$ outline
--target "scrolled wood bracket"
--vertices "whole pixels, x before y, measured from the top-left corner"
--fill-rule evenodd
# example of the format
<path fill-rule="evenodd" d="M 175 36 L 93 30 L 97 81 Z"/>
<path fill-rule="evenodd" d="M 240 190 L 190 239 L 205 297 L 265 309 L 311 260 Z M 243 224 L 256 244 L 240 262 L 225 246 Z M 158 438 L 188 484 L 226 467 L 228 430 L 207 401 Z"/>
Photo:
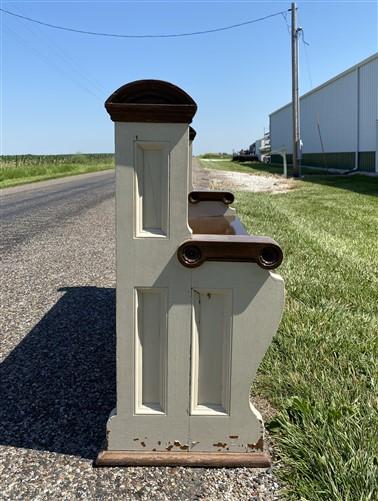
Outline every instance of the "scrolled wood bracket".
<path fill-rule="evenodd" d="M 229 236 L 215 235 L 193 235 L 192 239 L 184 241 L 179 247 L 177 251 L 177 256 L 180 263 L 186 267 L 192 268 L 200 266 L 206 261 L 243 262 L 253 262 L 264 269 L 275 269 L 282 263 L 283 257 L 283 253 L 279 244 L 269 237 L 247 236 L 241 236 L 233 235 Z"/>
<path fill-rule="evenodd" d="M 234 200 L 234 196 L 231 192 L 215 191 L 193 191 L 188 194 L 188 199 L 191 204 L 196 204 L 200 202 L 209 201 L 217 201 L 221 202 L 226 205 L 232 204 Z"/>

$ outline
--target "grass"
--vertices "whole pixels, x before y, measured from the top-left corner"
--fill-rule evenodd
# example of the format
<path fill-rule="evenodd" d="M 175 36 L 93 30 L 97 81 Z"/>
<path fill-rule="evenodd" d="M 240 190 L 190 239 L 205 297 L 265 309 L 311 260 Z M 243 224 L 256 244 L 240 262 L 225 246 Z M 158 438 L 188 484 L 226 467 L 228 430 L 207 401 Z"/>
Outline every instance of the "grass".
<path fill-rule="evenodd" d="M 222 152 L 224 153 L 207 153 L 200 155 L 200 158 L 207 159 L 231 159 L 232 157 L 232 155 Z"/>
<path fill-rule="evenodd" d="M 91 172 L 106 170 L 114 167 L 114 159 L 112 154 L 88 154 L 86 155 L 45 155 L 5 156 L 1 157 L 0 178 L 0 188 L 3 188 L 44 180 Z"/>
<path fill-rule="evenodd" d="M 256 175 L 283 175 L 283 166 L 276 164 L 266 164 L 259 162 L 234 162 L 230 159 L 220 161 L 214 158 L 204 159 L 204 157 L 199 157 L 199 159 L 201 166 L 207 169 L 215 169 L 249 173 Z M 303 174 L 312 174 L 319 175 L 319 170 L 308 167 L 302 167 Z M 292 170 L 291 166 L 288 166 L 288 174 L 292 175 Z"/>
<path fill-rule="evenodd" d="M 272 402 L 279 414 L 268 424 L 283 465 L 277 472 L 285 485 L 284 494 L 289 500 L 364 501 L 378 499 L 378 409 L 376 377 L 378 373 L 378 258 L 377 238 L 378 218 L 378 179 L 363 176 L 337 177 L 314 176 L 313 182 L 298 181 L 298 189 L 284 194 L 237 193 L 237 211 L 250 233 L 270 235 L 282 244 L 285 256 L 280 272 L 284 276 L 286 287 L 286 308 L 279 331 L 260 369 L 254 390 Z"/>

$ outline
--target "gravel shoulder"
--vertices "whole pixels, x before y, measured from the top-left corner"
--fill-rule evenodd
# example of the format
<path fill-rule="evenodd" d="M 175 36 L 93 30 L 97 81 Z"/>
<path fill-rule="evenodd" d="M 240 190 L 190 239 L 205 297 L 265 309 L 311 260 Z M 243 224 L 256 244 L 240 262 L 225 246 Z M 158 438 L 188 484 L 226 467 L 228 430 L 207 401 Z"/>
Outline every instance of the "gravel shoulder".
<path fill-rule="evenodd" d="M 128 499 L 149 500 L 272 500 L 277 499 L 278 485 L 271 470 L 167 468 L 93 468 L 93 460 L 103 443 L 107 418 L 115 403 L 115 264 L 114 189 L 103 183 L 81 191 L 75 196 L 66 191 L 64 198 L 52 197 L 48 204 L 38 206 L 37 200 L 21 201 L 17 214 L 4 219 L 7 226 L 2 257 L 2 298 L 0 364 L 0 499 L 23 500 L 79 499 L 98 500 Z M 37 197 L 38 191 L 33 185 L 33 192 Z M 23 191 L 25 198 L 32 194 Z"/>
<path fill-rule="evenodd" d="M 260 192 L 283 193 L 295 188 L 295 182 L 290 179 L 286 179 L 281 176 L 269 175 L 258 175 L 241 172 L 230 171 L 217 169 L 202 168 L 197 158 L 192 158 L 193 170 L 193 183 L 200 189 L 231 190 L 239 191 Z"/>

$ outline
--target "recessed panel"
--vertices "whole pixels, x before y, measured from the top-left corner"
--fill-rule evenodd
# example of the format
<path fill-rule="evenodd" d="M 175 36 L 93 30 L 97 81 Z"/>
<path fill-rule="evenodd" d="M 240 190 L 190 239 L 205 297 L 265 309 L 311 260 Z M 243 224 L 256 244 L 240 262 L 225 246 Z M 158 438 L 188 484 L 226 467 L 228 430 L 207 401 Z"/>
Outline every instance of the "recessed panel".
<path fill-rule="evenodd" d="M 169 181 L 169 155 L 168 143 L 159 143 L 144 141 L 140 141 L 135 144 L 136 150 L 136 166 L 135 170 L 136 176 L 135 188 L 136 193 L 135 200 L 136 236 L 141 237 L 168 236 Z"/>
<path fill-rule="evenodd" d="M 135 380 L 136 414 L 164 413 L 165 409 L 166 381 L 167 313 L 167 294 L 165 288 L 138 288 L 136 292 L 136 336 Z"/>
<path fill-rule="evenodd" d="M 211 289 L 213 290 L 193 290 L 193 316 L 192 339 L 192 371 L 191 376 L 192 396 L 192 414 L 210 415 L 215 414 L 229 414 L 229 387 L 231 352 L 231 326 L 232 304 L 232 290 Z"/>

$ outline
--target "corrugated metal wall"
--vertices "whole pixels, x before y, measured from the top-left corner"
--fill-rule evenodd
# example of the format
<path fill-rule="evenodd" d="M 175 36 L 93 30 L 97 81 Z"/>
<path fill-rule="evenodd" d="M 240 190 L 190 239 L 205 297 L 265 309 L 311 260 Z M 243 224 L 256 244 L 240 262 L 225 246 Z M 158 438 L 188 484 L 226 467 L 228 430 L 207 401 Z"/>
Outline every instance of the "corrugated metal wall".
<path fill-rule="evenodd" d="M 345 153 L 349 155 L 345 168 L 354 167 L 355 152 L 373 152 L 373 155 L 360 155 L 356 156 L 361 160 L 361 168 L 374 171 L 376 144 L 376 121 L 378 117 L 378 54 L 364 64 L 355 67 L 346 73 L 304 96 L 300 100 L 301 130 L 301 136 L 303 144 L 303 164 L 306 159 L 313 165 L 322 164 L 325 157 L 322 153 L 320 134 L 323 142 L 324 151 L 328 154 L 343 154 L 342 156 L 338 155 L 329 156 L 330 163 L 341 167 Z M 292 154 L 292 111 L 291 104 L 270 115 L 270 128 L 272 151 L 285 147 Z"/>
<path fill-rule="evenodd" d="M 375 151 L 376 147 L 376 121 L 378 118 L 378 58 L 360 67 L 360 80 L 359 84 L 360 90 L 359 94 L 360 98 L 359 105 L 359 151 Z"/>
<path fill-rule="evenodd" d="M 305 97 L 301 100 L 301 136 L 303 143 L 303 153 L 322 153 L 319 131 L 320 130 L 325 152 L 345 152 L 356 151 L 357 143 L 357 71 L 354 71 L 322 88 L 317 92 Z M 316 122 L 319 121 L 319 129 Z"/>
<path fill-rule="evenodd" d="M 275 113 L 270 115 L 270 125 L 271 143 L 271 147 L 272 151 L 279 150 L 285 147 L 289 153 L 292 153 L 292 107 L 293 106 L 289 105 Z"/>

